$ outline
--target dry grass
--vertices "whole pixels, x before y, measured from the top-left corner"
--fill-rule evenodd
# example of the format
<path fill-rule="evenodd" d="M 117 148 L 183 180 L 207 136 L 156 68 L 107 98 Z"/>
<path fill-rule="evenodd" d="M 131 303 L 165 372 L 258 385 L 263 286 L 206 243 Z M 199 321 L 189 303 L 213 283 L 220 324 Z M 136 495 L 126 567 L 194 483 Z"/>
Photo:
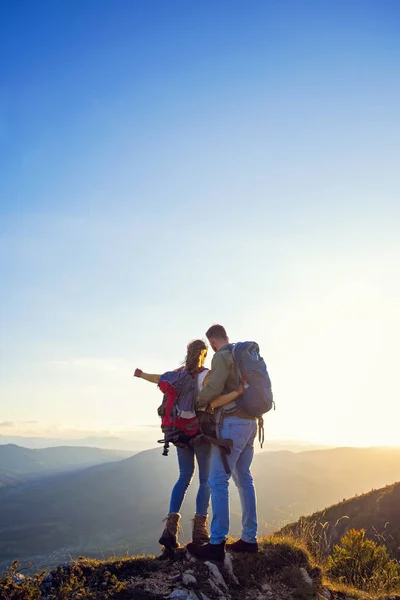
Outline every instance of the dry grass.
<path fill-rule="evenodd" d="M 269 537 L 268 539 L 276 543 L 284 541 L 287 544 L 302 550 L 308 554 L 310 565 L 314 568 L 319 569 L 321 577 L 320 584 L 335 592 L 335 596 L 349 597 L 361 600 L 375 600 L 400 595 L 400 585 L 393 585 L 389 592 L 382 588 L 375 591 L 368 590 L 370 587 L 369 582 L 365 582 L 365 589 L 360 589 L 356 588 L 342 581 L 333 578 L 328 571 L 329 558 L 331 554 L 332 542 L 337 533 L 336 528 L 340 525 L 340 521 L 347 517 L 342 517 L 332 526 L 328 527 L 328 523 L 304 521 L 300 520 L 295 529 L 291 527 L 289 536 L 281 533 Z"/>

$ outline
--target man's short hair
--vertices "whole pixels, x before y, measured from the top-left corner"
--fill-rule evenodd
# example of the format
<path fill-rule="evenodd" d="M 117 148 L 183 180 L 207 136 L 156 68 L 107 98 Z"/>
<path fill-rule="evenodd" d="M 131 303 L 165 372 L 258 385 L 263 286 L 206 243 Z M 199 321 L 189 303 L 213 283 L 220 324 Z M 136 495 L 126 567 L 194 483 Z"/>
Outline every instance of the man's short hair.
<path fill-rule="evenodd" d="M 212 338 L 221 339 L 227 339 L 227 334 L 225 329 L 222 325 L 216 324 L 207 329 L 206 336 L 208 339 Z"/>

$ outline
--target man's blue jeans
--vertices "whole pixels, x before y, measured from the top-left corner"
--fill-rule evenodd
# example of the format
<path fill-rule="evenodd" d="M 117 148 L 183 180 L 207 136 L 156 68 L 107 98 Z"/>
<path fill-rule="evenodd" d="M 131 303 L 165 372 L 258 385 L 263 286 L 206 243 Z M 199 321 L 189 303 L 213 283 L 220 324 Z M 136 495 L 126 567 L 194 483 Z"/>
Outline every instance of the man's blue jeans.
<path fill-rule="evenodd" d="M 180 475 L 172 491 L 169 513 L 179 513 L 187 490 L 192 480 L 195 469 L 195 456 L 197 460 L 199 473 L 199 487 L 196 499 L 196 514 L 207 516 L 210 496 L 210 489 L 208 483 L 211 454 L 211 443 L 203 443 L 193 447 L 181 448 L 177 447 L 177 451 Z"/>
<path fill-rule="evenodd" d="M 220 438 L 229 438 L 233 440 L 233 446 L 231 454 L 226 457 L 235 483 L 239 492 L 242 509 L 242 532 L 241 539 L 247 543 L 257 543 L 257 518 L 255 489 L 250 469 L 254 453 L 254 441 L 257 431 L 257 421 L 233 417 L 226 417 L 223 421 L 220 434 Z M 218 447 L 213 446 L 212 451 L 209 483 L 211 490 L 211 494 L 213 515 L 211 527 L 211 544 L 218 544 L 224 541 L 229 531 L 229 480 L 231 475 L 226 473 Z"/>

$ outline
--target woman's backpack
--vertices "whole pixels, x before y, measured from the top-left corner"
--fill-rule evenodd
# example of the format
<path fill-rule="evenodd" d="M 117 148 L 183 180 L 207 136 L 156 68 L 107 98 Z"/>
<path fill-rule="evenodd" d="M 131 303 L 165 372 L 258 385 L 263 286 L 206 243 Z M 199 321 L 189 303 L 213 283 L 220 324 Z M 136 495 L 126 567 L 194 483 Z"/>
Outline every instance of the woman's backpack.
<path fill-rule="evenodd" d="M 200 433 L 199 421 L 196 412 L 197 382 L 197 376 L 206 369 L 202 366 L 194 376 L 184 369 L 167 372 L 161 375 L 158 386 L 164 395 L 163 401 L 157 412 L 161 418 L 161 428 L 165 438 L 158 443 L 164 443 L 164 455 L 168 455 L 168 448 L 170 443 L 182 446 L 186 446 L 192 438 Z"/>
<path fill-rule="evenodd" d="M 184 369 L 165 373 L 161 375 L 158 386 L 164 394 L 163 401 L 157 412 L 161 418 L 161 428 L 165 438 L 157 442 L 164 444 L 163 455 L 168 456 L 170 442 L 179 447 L 194 446 L 198 443 L 211 443 L 219 447 L 224 467 L 227 473 L 231 473 L 226 457 L 231 451 L 233 444 L 232 439 L 218 439 L 218 427 L 213 414 L 203 411 L 196 411 L 196 400 L 198 389 L 198 375 L 206 369 L 201 367 L 194 376 Z"/>

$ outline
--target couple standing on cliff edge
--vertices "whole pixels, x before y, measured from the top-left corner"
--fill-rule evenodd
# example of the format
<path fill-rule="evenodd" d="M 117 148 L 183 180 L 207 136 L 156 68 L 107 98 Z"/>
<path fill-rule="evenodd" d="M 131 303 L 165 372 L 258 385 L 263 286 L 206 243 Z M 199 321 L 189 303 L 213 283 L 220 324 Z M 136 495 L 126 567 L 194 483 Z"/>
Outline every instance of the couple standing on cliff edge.
<path fill-rule="evenodd" d="M 237 552 L 258 553 L 256 492 L 250 469 L 254 453 L 254 443 L 257 433 L 257 420 L 262 434 L 262 414 L 270 410 L 273 404 L 271 384 L 264 361 L 260 356 L 258 345 L 254 342 L 230 344 L 225 328 L 221 325 L 212 325 L 205 334 L 214 353 L 210 371 L 204 367 L 208 349 L 204 340 L 194 340 L 188 344 L 186 357 L 183 367 L 163 375 L 153 375 L 136 368 L 134 375 L 157 384 L 164 393 L 164 401 L 160 412 L 166 441 L 169 437 L 177 449 L 179 477 L 172 491 L 165 528 L 159 541 L 166 549 L 178 548 L 178 533 L 181 507 L 187 490 L 193 478 L 196 458 L 199 472 L 199 485 L 192 531 L 193 541 L 187 545 L 187 550 L 197 558 L 220 561 L 224 559 L 226 549 Z M 239 540 L 231 544 L 225 544 L 229 529 L 229 482 L 231 475 L 238 489 L 242 510 L 242 532 Z M 207 420 L 208 416 L 216 425 L 214 434 L 202 435 L 201 423 Z M 206 524 L 211 493 L 212 517 L 210 535 Z M 179 436 L 174 435 L 179 427 Z"/>

